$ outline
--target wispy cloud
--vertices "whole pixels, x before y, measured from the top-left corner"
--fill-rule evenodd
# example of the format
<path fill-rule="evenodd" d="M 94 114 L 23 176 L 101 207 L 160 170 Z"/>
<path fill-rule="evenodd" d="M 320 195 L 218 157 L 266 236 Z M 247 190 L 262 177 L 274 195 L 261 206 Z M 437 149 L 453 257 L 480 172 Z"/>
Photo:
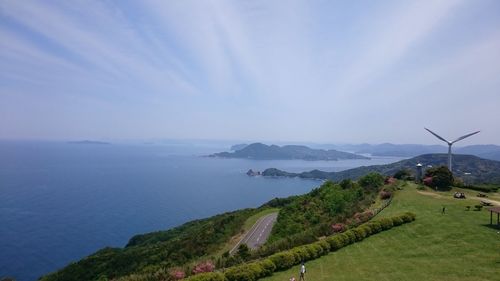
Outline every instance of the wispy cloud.
<path fill-rule="evenodd" d="M 390 101 L 405 102 L 419 97 L 433 100 L 433 110 L 445 107 L 451 98 L 456 109 L 498 103 L 499 78 L 498 35 L 492 27 L 500 25 L 500 20 L 491 12 L 500 6 L 496 1 L 469 2 L 460 0 L 362 3 L 286 1 L 177 1 L 171 2 L 148 0 L 139 2 L 99 1 L 0 1 L 0 102 L 9 107 L 9 120 L 20 120 L 26 117 L 21 105 L 7 105 L 16 102 L 16 96 L 32 97 L 31 102 L 38 112 L 50 111 L 53 117 L 34 133 L 28 125 L 23 131 L 23 136 L 54 135 L 52 127 L 60 125 L 60 137 L 67 125 L 56 121 L 73 108 L 80 114 L 91 114 L 97 119 L 105 119 L 106 112 L 112 112 L 115 120 L 129 120 L 118 125 L 104 122 L 95 126 L 115 126 L 115 130 L 101 130 L 111 137 L 133 137 L 136 129 L 138 137 L 257 138 L 335 141 L 386 141 L 407 139 L 382 122 L 388 119 L 399 124 L 418 124 L 409 116 L 422 110 L 418 102 L 398 110 Z M 481 91 L 480 99 L 461 103 L 456 97 L 469 98 L 464 89 Z M 67 112 L 51 111 L 49 102 L 66 104 Z M 95 133 L 88 120 L 81 130 L 82 136 Z M 6 125 L 5 137 L 20 135 L 7 129 L 14 125 Z M 83 105 L 68 104 L 70 95 Z M 448 38 L 459 38 L 461 44 L 455 44 Z M 450 123 L 454 119 L 446 117 L 439 122 Z M 491 122 L 480 117 L 474 117 L 474 121 Z M 130 120 L 131 111 L 135 113 L 137 120 Z"/>

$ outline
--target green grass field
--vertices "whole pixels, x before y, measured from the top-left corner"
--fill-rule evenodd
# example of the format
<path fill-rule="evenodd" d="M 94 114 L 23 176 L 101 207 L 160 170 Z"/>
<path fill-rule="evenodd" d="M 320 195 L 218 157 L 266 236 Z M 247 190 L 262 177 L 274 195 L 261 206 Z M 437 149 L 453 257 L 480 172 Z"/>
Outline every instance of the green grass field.
<path fill-rule="evenodd" d="M 378 234 L 329 254 L 319 259 L 307 262 L 306 281 L 335 280 L 437 280 L 441 281 L 450 280 L 491 281 L 500 280 L 500 230 L 489 227 L 490 215 L 488 211 L 465 211 L 465 206 L 478 204 L 478 200 L 472 199 L 477 192 L 467 191 L 469 199 L 453 199 L 449 193 L 436 193 L 427 189 L 424 195 L 415 189 L 416 185 L 410 184 L 397 192 L 391 205 L 382 211 L 377 217 L 393 216 L 408 210 L 417 214 L 416 221 Z M 287 281 L 293 276 L 298 280 L 299 265 L 289 270 L 275 273 L 264 281 Z M 441 214 L 442 206 L 446 206 L 446 214 Z"/>

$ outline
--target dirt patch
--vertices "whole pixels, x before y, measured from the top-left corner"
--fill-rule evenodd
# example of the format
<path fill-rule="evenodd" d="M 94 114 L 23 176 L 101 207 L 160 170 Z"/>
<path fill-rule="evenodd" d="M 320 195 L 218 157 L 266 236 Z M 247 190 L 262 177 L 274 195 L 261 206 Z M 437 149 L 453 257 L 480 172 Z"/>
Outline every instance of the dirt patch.
<path fill-rule="evenodd" d="M 431 192 L 423 191 L 418 191 L 417 189 L 417 193 L 428 196 L 431 196 L 437 198 L 443 198 L 444 196 Z"/>
<path fill-rule="evenodd" d="M 421 191 L 417 190 L 417 193 L 428 196 L 431 196 L 435 198 L 451 198 L 453 197 L 441 195 L 433 192 L 423 191 Z M 498 205 L 500 206 L 500 201 L 484 198 L 480 198 L 472 196 L 468 196 L 467 198 L 479 201 L 490 202 L 491 204 Z"/>
<path fill-rule="evenodd" d="M 500 205 L 500 201 L 490 199 L 478 198 L 471 198 L 479 201 L 481 201 L 488 202 L 495 205 Z"/>

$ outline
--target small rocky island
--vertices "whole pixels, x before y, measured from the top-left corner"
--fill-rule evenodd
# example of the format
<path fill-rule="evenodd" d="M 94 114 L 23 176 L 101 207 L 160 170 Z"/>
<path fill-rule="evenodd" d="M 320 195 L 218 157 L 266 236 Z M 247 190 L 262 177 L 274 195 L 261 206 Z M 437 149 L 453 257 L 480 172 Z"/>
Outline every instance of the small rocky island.
<path fill-rule="evenodd" d="M 268 145 L 260 143 L 253 143 L 233 152 L 222 152 L 209 155 L 209 157 L 234 158 L 238 158 L 262 160 L 304 160 L 315 161 L 319 160 L 330 161 L 353 159 L 371 159 L 361 155 L 345 152 L 334 150 L 315 149 L 300 145 L 288 145 L 282 146 L 272 145 Z"/>
<path fill-rule="evenodd" d="M 263 174 L 259 171 L 255 171 L 251 169 L 249 169 L 246 174 L 249 176 L 259 176 Z"/>

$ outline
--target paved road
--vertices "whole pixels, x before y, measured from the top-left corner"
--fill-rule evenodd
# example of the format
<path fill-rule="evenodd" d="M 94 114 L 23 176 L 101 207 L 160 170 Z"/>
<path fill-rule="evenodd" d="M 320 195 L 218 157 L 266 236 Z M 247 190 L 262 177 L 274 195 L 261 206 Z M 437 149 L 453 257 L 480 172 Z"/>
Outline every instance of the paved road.
<path fill-rule="evenodd" d="M 278 214 L 278 212 L 272 213 L 264 216 L 259 219 L 247 233 L 243 238 L 230 252 L 231 253 L 237 250 L 238 246 L 241 244 L 246 244 L 251 249 L 255 249 L 259 247 L 265 243 L 271 231 L 273 226 L 276 221 Z"/>

